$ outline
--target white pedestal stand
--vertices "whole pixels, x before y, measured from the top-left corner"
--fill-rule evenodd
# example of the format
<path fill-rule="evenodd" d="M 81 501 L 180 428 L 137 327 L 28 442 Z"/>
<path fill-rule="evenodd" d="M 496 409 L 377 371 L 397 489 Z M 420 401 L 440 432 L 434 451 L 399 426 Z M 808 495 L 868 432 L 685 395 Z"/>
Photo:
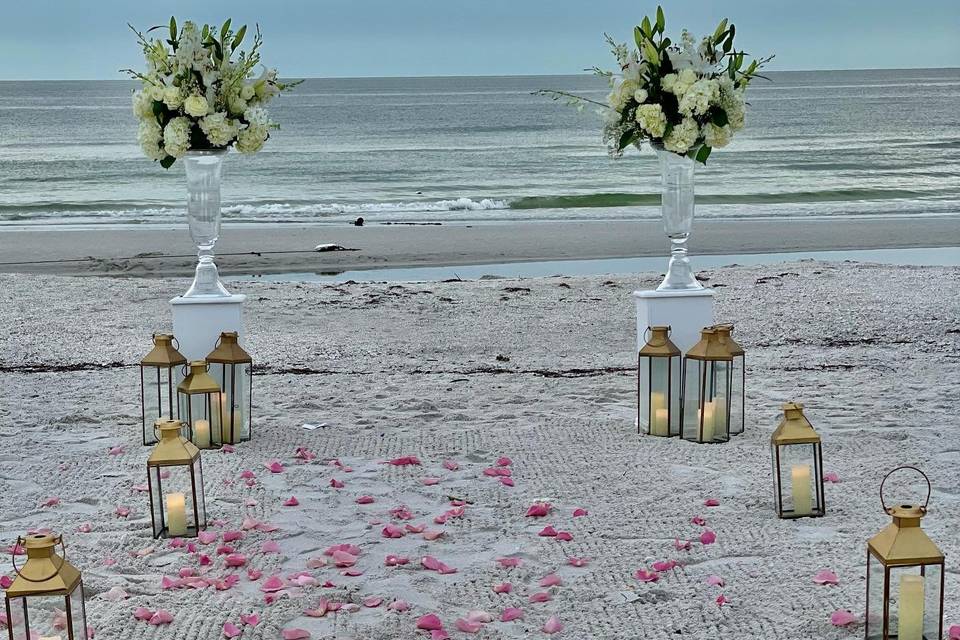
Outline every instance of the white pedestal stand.
<path fill-rule="evenodd" d="M 185 297 L 179 296 L 171 300 L 173 315 L 173 331 L 179 345 L 179 351 L 189 360 L 203 360 L 214 348 L 222 332 L 227 331 L 236 331 L 242 342 L 243 336 L 242 306 L 245 300 L 246 295 L 232 295 L 228 297 Z"/>
<path fill-rule="evenodd" d="M 713 306 L 714 292 L 710 289 L 669 291 L 645 290 L 632 292 L 637 308 L 637 351 L 645 344 L 644 334 L 649 326 L 663 325 L 672 327 L 670 339 L 684 354 L 699 341 L 701 328 L 713 325 Z"/>

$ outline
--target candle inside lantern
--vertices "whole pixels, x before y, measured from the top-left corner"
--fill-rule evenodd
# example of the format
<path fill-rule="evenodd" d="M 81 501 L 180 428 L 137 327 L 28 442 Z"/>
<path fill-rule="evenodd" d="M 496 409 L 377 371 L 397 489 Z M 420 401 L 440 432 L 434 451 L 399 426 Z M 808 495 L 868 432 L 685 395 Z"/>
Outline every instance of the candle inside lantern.
<path fill-rule="evenodd" d="M 667 409 L 657 409 L 655 412 L 652 433 L 658 436 L 669 436 L 669 415 Z"/>
<path fill-rule="evenodd" d="M 167 527 L 169 535 L 174 536 L 184 536 L 187 532 L 186 520 L 185 497 L 184 493 L 171 493 L 166 495 L 167 521 Z"/>
<path fill-rule="evenodd" d="M 39 635 L 38 640 L 62 640 L 60 635 L 56 635 L 54 636 L 40 636 Z"/>
<path fill-rule="evenodd" d="M 919 575 L 905 575 L 901 577 L 899 597 L 899 623 L 897 636 L 898 640 L 923 640 L 924 596 L 924 577 Z"/>
<path fill-rule="evenodd" d="M 650 431 L 652 435 L 664 436 L 668 435 L 667 431 L 666 408 L 666 403 L 665 394 L 660 392 L 651 392 L 650 397 L 650 414 L 652 417 L 652 423 L 650 426 Z M 661 414 L 664 416 L 661 421 Z"/>
<path fill-rule="evenodd" d="M 713 401 L 714 407 L 714 431 L 716 431 L 716 427 L 719 426 L 723 432 L 727 429 L 727 404 L 725 398 L 722 396 L 716 396 Z"/>
<path fill-rule="evenodd" d="M 221 393 L 218 397 L 217 410 L 220 417 L 221 433 L 221 442 L 227 444 L 235 444 L 233 429 L 233 418 L 232 403 L 228 402 L 227 394 Z"/>
<path fill-rule="evenodd" d="M 209 448 L 211 443 L 210 440 L 210 423 L 206 420 L 196 420 L 193 425 L 194 435 L 194 444 L 199 448 Z"/>
<path fill-rule="evenodd" d="M 791 474 L 792 486 L 793 510 L 795 515 L 809 515 L 812 511 L 811 482 L 811 465 L 803 464 L 792 465 Z"/>
<path fill-rule="evenodd" d="M 698 412 L 698 416 L 702 424 L 702 442 L 711 442 L 714 440 L 715 422 L 715 402 L 705 402 L 702 412 Z"/>

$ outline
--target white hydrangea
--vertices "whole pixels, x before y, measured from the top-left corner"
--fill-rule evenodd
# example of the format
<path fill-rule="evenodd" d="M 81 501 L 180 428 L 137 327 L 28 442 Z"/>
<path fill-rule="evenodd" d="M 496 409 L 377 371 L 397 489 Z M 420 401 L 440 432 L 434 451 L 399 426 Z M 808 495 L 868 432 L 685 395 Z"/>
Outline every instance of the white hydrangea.
<path fill-rule="evenodd" d="M 196 118 L 200 118 L 206 115 L 210 111 L 208 100 L 203 96 L 191 95 L 185 99 L 183 106 L 184 110 L 187 114 Z"/>
<path fill-rule="evenodd" d="M 167 107 L 172 110 L 178 109 L 183 103 L 183 97 L 179 87 L 169 86 L 164 91 L 162 100 Z"/>
<path fill-rule="evenodd" d="M 680 123 L 674 126 L 670 132 L 664 139 L 664 146 L 666 150 L 681 154 L 685 154 L 694 146 L 700 134 L 700 129 L 696 121 L 691 118 L 684 118 Z"/>
<path fill-rule="evenodd" d="M 679 102 L 679 112 L 686 116 L 695 116 L 705 114 L 710 108 L 710 106 L 718 101 L 719 86 L 716 80 L 704 78 L 696 81 L 683 95 Z"/>
<path fill-rule="evenodd" d="M 250 126 L 240 131 L 236 145 L 237 152 L 248 154 L 255 153 L 262 149 L 267 139 L 269 132 L 268 128 L 264 126 Z"/>
<path fill-rule="evenodd" d="M 154 119 L 145 119 L 140 122 L 138 130 L 138 142 L 145 155 L 152 160 L 160 160 L 164 158 L 166 154 L 162 147 L 162 130 L 158 122 Z"/>
<path fill-rule="evenodd" d="M 226 112 L 218 112 L 200 119 L 199 126 L 204 133 L 211 144 L 216 147 L 222 147 L 228 145 L 237 135 L 239 131 L 239 125 L 237 121 L 228 118 Z"/>
<path fill-rule="evenodd" d="M 145 91 L 134 91 L 132 98 L 133 110 L 135 115 L 142 120 L 147 119 L 151 119 L 154 117 L 153 108 L 153 101 Z"/>
<path fill-rule="evenodd" d="M 688 89 L 698 80 L 697 75 L 692 69 L 687 68 L 677 73 L 666 74 L 661 80 L 661 86 L 664 91 L 670 92 L 681 99 Z"/>
<path fill-rule="evenodd" d="M 729 125 L 719 127 L 709 122 L 703 126 L 702 131 L 706 145 L 715 148 L 719 148 L 727 146 L 732 139 L 733 133 Z"/>
<path fill-rule="evenodd" d="M 192 124 L 189 118 L 183 116 L 171 119 L 163 130 L 164 146 L 167 154 L 176 158 L 181 158 L 190 147 L 190 136 Z"/>
<path fill-rule="evenodd" d="M 667 119 L 659 104 L 641 104 L 636 111 L 635 119 L 642 129 L 653 137 L 657 138 L 662 137 L 665 131 L 667 123 Z"/>

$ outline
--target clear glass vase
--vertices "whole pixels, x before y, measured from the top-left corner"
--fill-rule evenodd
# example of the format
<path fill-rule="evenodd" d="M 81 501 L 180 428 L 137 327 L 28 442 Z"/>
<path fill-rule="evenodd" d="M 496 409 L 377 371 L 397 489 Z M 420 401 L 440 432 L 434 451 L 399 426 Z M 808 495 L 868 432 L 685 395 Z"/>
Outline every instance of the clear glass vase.
<path fill-rule="evenodd" d="M 686 243 L 691 233 L 694 214 L 695 193 L 694 180 L 696 163 L 694 159 L 662 149 L 656 149 L 660 164 L 662 181 L 662 219 L 665 233 L 672 243 L 671 255 L 666 275 L 657 289 L 661 291 L 680 290 L 698 290 L 703 288 L 694 275 L 687 253 Z"/>
<path fill-rule="evenodd" d="M 214 260 L 214 246 L 219 236 L 221 224 L 221 180 L 223 161 L 226 155 L 226 150 L 195 150 L 186 152 L 183 158 L 188 190 L 187 212 L 190 234 L 197 247 L 199 260 L 195 274 L 195 279 L 184 297 L 226 297 L 231 295 L 222 284 Z"/>

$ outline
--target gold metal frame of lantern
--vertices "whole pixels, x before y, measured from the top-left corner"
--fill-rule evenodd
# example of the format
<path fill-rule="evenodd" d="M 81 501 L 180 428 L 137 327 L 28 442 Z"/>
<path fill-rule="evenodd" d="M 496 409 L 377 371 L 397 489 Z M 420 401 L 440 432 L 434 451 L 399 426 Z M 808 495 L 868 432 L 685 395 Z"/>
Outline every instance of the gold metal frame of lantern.
<path fill-rule="evenodd" d="M 159 439 L 153 429 L 155 421 L 162 418 L 172 418 L 176 416 L 176 389 L 183 377 L 182 368 L 187 362 L 186 358 L 180 353 L 174 336 L 162 333 L 153 335 L 154 348 L 140 361 L 141 402 L 143 445 L 148 446 L 156 443 Z M 155 408 L 156 414 L 152 415 Z"/>
<path fill-rule="evenodd" d="M 177 418 L 187 427 L 188 439 L 199 449 L 219 449 L 223 443 L 219 406 L 220 406 L 221 388 L 208 372 L 209 366 L 203 359 L 189 362 L 189 371 L 185 375 L 177 390 L 178 406 Z"/>
<path fill-rule="evenodd" d="M 221 391 L 216 408 L 219 413 L 222 443 L 233 444 L 251 439 L 252 393 L 252 357 L 239 345 L 237 332 L 223 332 L 214 349 L 206 358 L 210 375 L 218 384 Z"/>
<path fill-rule="evenodd" d="M 884 512 L 892 517 L 892 522 L 867 542 L 867 601 L 865 639 L 870 640 L 941 640 L 943 633 L 945 555 L 920 527 L 920 520 L 927 515 L 932 486 L 928 477 L 921 470 L 911 466 L 901 466 L 890 471 L 881 482 L 880 497 Z M 903 504 L 888 508 L 884 496 L 884 485 L 892 474 L 902 470 L 915 471 L 922 476 L 927 485 L 927 496 L 923 505 Z M 891 597 L 892 579 L 899 575 L 897 598 Z M 935 604 L 937 612 L 930 612 L 928 604 Z M 890 611 L 895 600 L 896 611 Z M 870 605 L 879 605 L 879 611 Z"/>
<path fill-rule="evenodd" d="M 66 560 L 66 549 L 61 536 L 36 534 L 18 538 L 17 543 L 26 549 L 27 559 L 22 567 L 17 567 L 15 554 L 12 559 L 16 577 L 5 593 L 7 624 L 9 640 L 27 640 L 39 636 L 41 625 L 39 603 L 51 604 L 53 599 L 62 606 L 65 614 L 64 629 L 67 640 L 88 640 L 83 585 L 81 571 Z M 51 621 L 49 630 L 55 638 L 61 638 Z M 57 544 L 61 546 L 64 555 L 56 555 Z M 53 617 L 53 611 L 46 611 L 46 617 Z"/>
<path fill-rule="evenodd" d="M 707 327 L 701 330 L 701 339 L 684 355 L 682 371 L 681 435 L 683 439 L 699 443 L 726 443 L 730 438 L 728 417 L 733 357 L 726 344 L 721 343 L 715 327 Z"/>
<path fill-rule="evenodd" d="M 648 336 L 638 354 L 638 376 L 637 381 L 638 403 L 637 432 L 660 437 L 680 436 L 681 398 L 680 388 L 681 362 L 681 352 L 670 339 L 671 328 L 667 326 L 652 326 L 647 329 Z"/>
<path fill-rule="evenodd" d="M 804 414 L 802 404 L 790 402 L 783 404 L 784 417 L 771 437 L 771 452 L 773 465 L 775 506 L 778 516 L 782 519 L 792 519 L 804 517 L 822 517 L 825 513 L 825 505 L 821 438 Z M 790 498 L 788 507 L 784 491 L 789 491 Z M 788 483 L 786 474 L 790 474 Z"/>
<path fill-rule="evenodd" d="M 156 423 L 161 439 L 148 458 L 147 469 L 153 537 L 196 537 L 200 531 L 206 528 L 206 511 L 200 450 L 192 443 L 181 435 L 182 423 L 176 419 Z M 179 475 L 174 480 L 174 491 L 165 494 L 164 481 L 169 486 L 173 472 Z M 164 479 L 165 472 L 171 473 Z"/>
<path fill-rule="evenodd" d="M 730 435 L 741 435 L 745 430 L 745 392 L 746 382 L 745 351 L 741 345 L 735 341 L 731 335 L 734 329 L 734 325 L 730 323 L 715 325 L 721 343 L 725 343 L 733 358 L 732 362 L 730 403 L 728 409 L 728 419 Z"/>

